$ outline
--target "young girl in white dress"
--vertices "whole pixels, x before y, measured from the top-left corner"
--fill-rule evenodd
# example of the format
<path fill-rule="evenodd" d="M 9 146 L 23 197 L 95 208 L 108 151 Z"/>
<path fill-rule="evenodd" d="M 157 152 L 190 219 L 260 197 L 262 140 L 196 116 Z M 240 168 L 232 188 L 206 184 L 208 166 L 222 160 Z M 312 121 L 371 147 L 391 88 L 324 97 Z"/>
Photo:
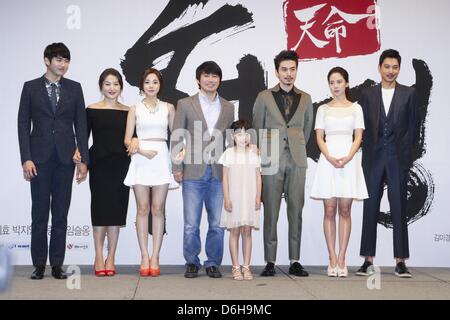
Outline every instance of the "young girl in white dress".
<path fill-rule="evenodd" d="M 137 235 L 141 253 L 140 276 L 156 276 L 160 275 L 159 256 L 163 238 L 165 217 L 164 211 L 168 188 L 174 188 L 178 185 L 173 178 L 171 171 L 171 162 L 167 144 L 168 134 L 167 130 L 172 128 L 175 111 L 174 105 L 159 100 L 158 95 L 162 85 L 162 76 L 158 70 L 150 68 L 144 71 L 140 81 L 140 89 L 144 96 L 143 100 L 130 108 L 128 114 L 125 138 L 125 145 L 129 145 L 135 128 L 139 142 L 138 150 L 132 154 L 129 169 L 123 184 L 132 187 L 135 195 L 137 208 L 136 225 Z M 152 227 L 153 249 L 152 256 L 149 258 L 148 245 L 148 216 L 151 208 L 152 216 Z"/>
<path fill-rule="evenodd" d="M 347 277 L 348 273 L 345 261 L 345 257 L 351 230 L 351 207 L 353 199 L 361 200 L 368 197 L 365 181 L 361 164 L 361 155 L 360 148 L 364 126 L 362 107 L 357 103 L 353 103 L 348 99 L 349 91 L 349 79 L 347 71 L 339 66 L 330 70 L 327 77 L 330 90 L 333 98 L 331 102 L 321 105 L 317 110 L 315 127 L 317 141 L 321 154 L 316 169 L 312 186 L 311 197 L 317 199 L 323 199 L 324 205 L 324 218 L 323 227 L 329 254 L 328 276 L 335 277 Z M 337 208 L 339 213 L 339 254 L 335 252 L 336 234 L 336 214 Z"/>
<path fill-rule="evenodd" d="M 232 277 L 236 280 L 252 280 L 253 276 L 250 270 L 250 265 L 252 245 L 252 229 L 259 230 L 259 219 L 261 203 L 261 186 L 260 159 L 256 151 L 249 147 L 250 141 L 250 135 L 247 131 L 251 127 L 249 122 L 244 120 L 237 120 L 231 126 L 233 133 L 234 147 L 226 149 L 220 158 L 219 163 L 223 165 L 223 182 L 224 206 L 221 217 L 220 226 L 230 230 L 229 242 L 231 259 L 232 259 Z M 243 256 L 244 263 L 241 271 L 238 254 L 239 252 L 239 238 L 240 234 L 242 238 Z"/>

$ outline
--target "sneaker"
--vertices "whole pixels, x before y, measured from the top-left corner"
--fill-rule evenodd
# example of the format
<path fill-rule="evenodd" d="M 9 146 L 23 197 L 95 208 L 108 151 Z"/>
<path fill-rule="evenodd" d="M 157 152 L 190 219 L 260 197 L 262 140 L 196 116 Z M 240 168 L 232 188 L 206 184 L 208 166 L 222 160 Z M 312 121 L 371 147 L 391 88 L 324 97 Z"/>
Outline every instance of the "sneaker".
<path fill-rule="evenodd" d="M 401 278 L 411 278 L 412 276 L 405 264 L 404 262 L 398 262 L 395 269 L 395 275 Z"/>
<path fill-rule="evenodd" d="M 195 278 L 199 275 L 198 274 L 199 267 L 194 264 L 187 264 L 186 266 L 186 270 L 184 276 L 186 278 Z"/>
<path fill-rule="evenodd" d="M 375 269 L 373 263 L 367 260 L 365 260 L 362 266 L 357 270 L 356 275 L 361 276 L 367 276 L 372 274 L 375 273 Z"/>
<path fill-rule="evenodd" d="M 309 276 L 309 274 L 303 267 L 299 262 L 295 262 L 293 263 L 292 263 L 289 269 L 289 274 L 294 275 L 300 277 L 305 277 Z"/>
<path fill-rule="evenodd" d="M 207 275 L 211 278 L 221 278 L 222 276 L 218 267 L 214 266 L 209 266 L 211 267 L 207 267 L 206 270 Z"/>

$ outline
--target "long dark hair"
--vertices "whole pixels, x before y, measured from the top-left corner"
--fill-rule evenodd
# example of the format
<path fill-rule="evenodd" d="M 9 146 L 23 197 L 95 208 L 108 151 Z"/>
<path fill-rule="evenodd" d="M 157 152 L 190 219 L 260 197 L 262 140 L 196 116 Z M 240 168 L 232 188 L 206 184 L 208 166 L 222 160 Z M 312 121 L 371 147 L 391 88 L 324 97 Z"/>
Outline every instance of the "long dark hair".
<path fill-rule="evenodd" d="M 349 75 L 347 71 L 343 68 L 338 66 L 337 67 L 333 67 L 329 72 L 327 76 L 328 83 L 330 80 L 330 78 L 332 74 L 337 73 L 341 75 L 348 84 L 349 82 Z M 346 98 L 350 101 L 352 101 L 349 87 L 346 87 L 345 92 Z"/>

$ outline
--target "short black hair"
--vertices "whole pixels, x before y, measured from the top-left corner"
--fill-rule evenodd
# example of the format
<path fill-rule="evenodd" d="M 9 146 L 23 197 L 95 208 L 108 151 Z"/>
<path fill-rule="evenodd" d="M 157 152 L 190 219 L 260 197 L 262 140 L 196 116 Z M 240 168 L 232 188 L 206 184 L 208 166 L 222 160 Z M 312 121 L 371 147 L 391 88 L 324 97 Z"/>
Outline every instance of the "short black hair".
<path fill-rule="evenodd" d="M 296 63 L 296 67 L 298 67 L 298 62 L 299 58 L 297 53 L 295 51 L 291 50 L 282 50 L 274 59 L 275 67 L 276 71 L 278 71 L 280 63 L 283 61 L 287 60 L 291 60 L 295 62 Z"/>
<path fill-rule="evenodd" d="M 216 62 L 212 61 L 206 61 L 197 67 L 196 72 L 196 78 L 199 82 L 200 81 L 200 77 L 203 73 L 207 74 L 211 74 L 219 76 L 221 82 L 222 78 L 222 71 L 220 67 Z"/>
<path fill-rule="evenodd" d="M 69 60 L 70 62 L 71 57 L 70 52 L 66 45 L 64 43 L 58 42 L 60 43 L 53 43 L 47 46 L 44 51 L 44 58 L 48 58 L 49 61 L 56 57 L 61 57 Z"/>
<path fill-rule="evenodd" d="M 107 77 L 107 76 L 111 75 L 116 77 L 118 81 L 120 86 L 120 90 L 123 90 L 123 80 L 121 74 L 116 69 L 112 68 L 107 68 L 109 69 L 105 69 L 101 74 L 99 78 L 99 82 L 98 82 L 100 90 L 101 92 L 104 81 Z"/>
<path fill-rule="evenodd" d="M 381 66 L 386 58 L 393 58 L 397 59 L 400 68 L 401 64 L 401 57 L 398 51 L 394 49 L 386 49 L 388 50 L 384 50 L 380 56 L 379 61 L 379 66 Z"/>

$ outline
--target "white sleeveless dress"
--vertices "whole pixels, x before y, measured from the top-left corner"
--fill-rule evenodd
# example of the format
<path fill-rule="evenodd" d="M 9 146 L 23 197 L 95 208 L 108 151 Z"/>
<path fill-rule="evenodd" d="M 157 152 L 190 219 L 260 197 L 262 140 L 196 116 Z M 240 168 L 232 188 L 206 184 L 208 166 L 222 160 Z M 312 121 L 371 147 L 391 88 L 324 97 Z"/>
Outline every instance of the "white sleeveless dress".
<path fill-rule="evenodd" d="M 344 168 L 335 168 L 321 153 L 318 161 L 311 189 L 311 197 L 318 199 L 327 199 L 335 197 L 350 198 L 361 200 L 369 197 L 368 196 L 366 185 L 361 163 L 362 154 L 360 149 L 354 156 L 352 160 L 345 165 Z M 349 107 L 331 107 L 326 104 L 320 106 L 317 111 L 315 129 L 324 129 L 326 145 L 331 156 L 338 158 L 348 155 L 353 142 L 353 135 L 354 129 L 360 128 L 365 129 L 362 108 L 357 102 Z"/>
<path fill-rule="evenodd" d="M 171 161 L 167 143 L 168 136 L 167 132 L 168 126 L 168 118 L 169 112 L 167 103 L 157 100 L 157 112 L 151 113 L 142 102 L 138 102 L 135 107 L 136 125 L 136 131 L 139 142 L 139 148 L 145 150 L 154 150 L 158 153 L 151 159 L 150 159 L 138 153 L 132 155 L 129 169 L 124 181 L 125 185 L 132 187 L 135 185 L 154 186 L 169 184 L 169 189 L 173 189 L 179 187 L 178 183 L 174 179 L 171 170 Z M 163 139 L 166 141 L 146 141 L 143 139 Z"/>

